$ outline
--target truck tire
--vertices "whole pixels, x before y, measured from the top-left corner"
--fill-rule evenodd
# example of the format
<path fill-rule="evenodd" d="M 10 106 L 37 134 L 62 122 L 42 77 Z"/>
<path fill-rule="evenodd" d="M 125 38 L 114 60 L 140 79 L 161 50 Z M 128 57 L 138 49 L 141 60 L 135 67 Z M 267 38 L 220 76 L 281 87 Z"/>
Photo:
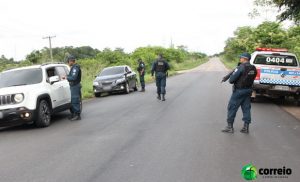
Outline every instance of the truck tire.
<path fill-rule="evenodd" d="M 279 106 L 280 105 L 284 105 L 285 103 L 286 96 L 285 98 L 285 96 L 281 96 L 277 99 L 278 101 Z"/>
<path fill-rule="evenodd" d="M 35 122 L 35 125 L 40 128 L 49 126 L 51 122 L 51 110 L 47 101 L 45 100 L 41 100 L 37 108 L 37 118 Z"/>

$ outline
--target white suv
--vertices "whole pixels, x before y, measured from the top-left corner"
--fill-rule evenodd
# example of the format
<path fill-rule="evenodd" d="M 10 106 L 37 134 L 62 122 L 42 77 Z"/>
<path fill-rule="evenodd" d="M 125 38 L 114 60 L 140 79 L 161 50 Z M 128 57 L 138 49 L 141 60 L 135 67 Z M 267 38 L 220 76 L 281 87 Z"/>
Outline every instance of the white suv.
<path fill-rule="evenodd" d="M 8 70 L 0 73 L 0 126 L 8 126 L 34 122 L 37 127 L 46 127 L 50 125 L 51 119 L 51 115 L 58 112 L 70 109 L 71 101 L 71 95 L 68 81 L 64 78 L 69 74 L 69 68 L 67 65 L 60 63 L 47 63 L 49 64 L 38 65 L 19 68 Z"/>

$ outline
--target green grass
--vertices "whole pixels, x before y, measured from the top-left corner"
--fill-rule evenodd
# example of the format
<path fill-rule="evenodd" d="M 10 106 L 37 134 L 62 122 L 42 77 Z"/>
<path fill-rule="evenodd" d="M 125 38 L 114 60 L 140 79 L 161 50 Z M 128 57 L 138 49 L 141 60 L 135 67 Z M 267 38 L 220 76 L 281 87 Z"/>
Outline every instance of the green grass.
<path fill-rule="evenodd" d="M 225 58 L 224 57 L 220 57 L 221 60 L 226 67 L 227 68 L 231 70 L 237 67 L 237 62 L 235 61 L 229 61 L 225 60 Z"/>
<path fill-rule="evenodd" d="M 82 95 L 84 99 L 94 97 L 93 88 L 93 82 L 95 78 L 95 77 L 105 66 L 104 64 L 96 60 L 79 60 L 78 63 L 80 66 L 82 70 L 82 79 L 81 83 L 82 87 Z"/>
<path fill-rule="evenodd" d="M 172 63 L 172 66 L 175 71 L 188 70 L 196 67 L 208 61 L 208 58 L 204 58 L 202 59 L 195 59 L 187 60 L 181 63 Z"/>

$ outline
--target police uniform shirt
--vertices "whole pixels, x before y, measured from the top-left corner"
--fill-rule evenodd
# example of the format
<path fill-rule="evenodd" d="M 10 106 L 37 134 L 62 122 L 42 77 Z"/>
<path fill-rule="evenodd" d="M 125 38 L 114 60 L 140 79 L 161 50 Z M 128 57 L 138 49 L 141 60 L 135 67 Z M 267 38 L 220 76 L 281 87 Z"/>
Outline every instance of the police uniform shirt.
<path fill-rule="evenodd" d="M 154 72 L 166 72 L 169 68 L 169 64 L 164 60 L 158 60 L 153 63 L 151 73 L 153 77 Z"/>
<path fill-rule="evenodd" d="M 71 69 L 69 75 L 68 74 L 67 79 L 70 83 L 70 84 L 74 85 L 79 83 L 81 80 L 81 73 L 80 66 L 76 64 L 74 64 Z"/>
<path fill-rule="evenodd" d="M 140 72 L 145 69 L 145 65 L 144 62 L 140 62 L 139 64 L 138 71 Z"/>

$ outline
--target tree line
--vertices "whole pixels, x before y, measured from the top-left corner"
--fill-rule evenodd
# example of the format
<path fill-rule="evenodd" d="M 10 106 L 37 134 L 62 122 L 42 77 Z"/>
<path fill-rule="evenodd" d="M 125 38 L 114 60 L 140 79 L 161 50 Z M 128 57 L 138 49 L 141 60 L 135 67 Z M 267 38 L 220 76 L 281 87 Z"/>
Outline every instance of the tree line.
<path fill-rule="evenodd" d="M 235 32 L 233 37 L 227 39 L 224 51 L 222 54 L 227 61 L 232 60 L 230 61 L 237 60 L 239 54 L 243 52 L 247 52 L 252 53 L 257 47 L 280 48 L 287 48 L 291 52 L 296 54 L 300 59 L 300 26 L 296 25 L 288 28 L 289 29 L 284 29 L 280 23 L 276 22 L 272 22 L 266 21 L 256 27 L 246 26 L 237 28 Z"/>
<path fill-rule="evenodd" d="M 75 56 L 82 64 L 86 65 L 90 62 L 96 63 L 105 66 L 123 65 L 124 64 L 132 66 L 136 66 L 137 59 L 141 58 L 147 65 L 150 65 L 156 58 L 158 54 L 163 54 L 166 59 L 171 62 L 176 63 L 182 63 L 187 60 L 198 60 L 206 57 L 207 55 L 203 53 L 199 52 L 189 52 L 186 46 L 179 46 L 176 48 L 167 48 L 155 46 L 140 47 L 136 49 L 131 53 L 126 53 L 123 48 L 117 48 L 113 49 L 107 48 L 100 50 L 93 48 L 89 46 L 75 47 L 69 46 L 67 47 L 57 47 L 52 49 L 53 56 L 54 62 L 65 62 L 66 58 L 70 55 Z M 41 64 L 46 62 L 50 62 L 49 48 L 46 47 L 40 50 L 35 50 L 28 54 L 25 60 L 16 63 L 13 59 L 8 59 L 3 56 L 0 59 L 1 62 L 0 71 L 6 68 L 16 67 L 35 64 Z M 146 68 L 150 69 L 149 66 Z"/>

